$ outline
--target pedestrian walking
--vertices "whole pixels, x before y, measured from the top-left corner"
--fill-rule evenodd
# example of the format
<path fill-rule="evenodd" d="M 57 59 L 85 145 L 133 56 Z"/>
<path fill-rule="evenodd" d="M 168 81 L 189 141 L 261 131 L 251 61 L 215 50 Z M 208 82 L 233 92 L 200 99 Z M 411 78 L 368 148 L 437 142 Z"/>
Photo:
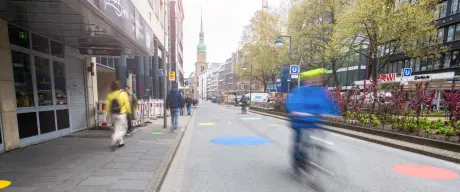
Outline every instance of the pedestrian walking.
<path fill-rule="evenodd" d="M 186 106 L 181 106 L 180 109 L 180 116 L 184 116 L 184 107 Z M 183 93 L 181 92 L 180 92 L 182 97 L 184 97 Z"/>
<path fill-rule="evenodd" d="M 189 115 L 191 115 L 191 109 L 193 102 L 193 101 L 190 96 L 187 96 L 186 100 L 185 98 L 185 103 L 187 110 L 187 115 L 191 116 Z"/>
<path fill-rule="evenodd" d="M 138 101 L 136 97 L 132 92 L 130 87 L 128 86 L 126 86 L 125 90 L 128 94 L 130 103 L 131 111 L 132 113 L 131 114 L 127 116 L 128 126 L 128 130 L 126 135 L 129 136 L 133 133 L 134 129 L 132 122 L 133 119 L 135 119 L 135 114 L 134 112 L 137 106 L 137 103 Z"/>
<path fill-rule="evenodd" d="M 172 125 L 171 132 L 177 132 L 179 118 L 179 114 L 181 109 L 184 105 L 184 99 L 181 93 L 179 92 L 177 87 L 178 87 L 177 83 L 173 83 L 172 89 L 170 91 L 169 96 L 168 94 L 166 105 L 167 109 L 169 109 L 171 114 L 171 123 Z"/>
<path fill-rule="evenodd" d="M 120 81 L 113 81 L 111 85 L 111 90 L 112 92 L 107 95 L 106 114 L 110 114 L 111 116 L 114 129 L 112 137 L 111 147 L 114 151 L 117 146 L 120 147 L 124 146 L 123 138 L 126 133 L 127 129 L 127 116 L 132 114 L 131 109 L 128 93 L 122 89 Z"/>

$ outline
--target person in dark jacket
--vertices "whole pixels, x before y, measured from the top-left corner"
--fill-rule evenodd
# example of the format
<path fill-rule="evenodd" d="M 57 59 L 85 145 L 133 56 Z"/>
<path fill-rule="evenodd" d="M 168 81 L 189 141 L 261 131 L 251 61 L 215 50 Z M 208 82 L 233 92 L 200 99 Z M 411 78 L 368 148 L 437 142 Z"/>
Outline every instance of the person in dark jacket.
<path fill-rule="evenodd" d="M 181 106 L 180 111 L 180 116 L 184 116 L 184 107 L 186 106 Z M 182 97 L 184 97 L 182 92 L 180 92 Z"/>
<path fill-rule="evenodd" d="M 185 100 L 185 102 L 187 110 L 187 115 L 191 115 L 191 108 L 193 103 L 192 99 L 188 96 Z"/>
<path fill-rule="evenodd" d="M 130 100 L 131 106 L 131 111 L 132 111 L 131 115 L 129 115 L 127 116 L 128 124 L 128 130 L 126 135 L 129 136 L 133 133 L 134 129 L 132 122 L 135 118 L 135 113 L 134 113 L 137 106 L 137 103 L 138 101 L 136 97 L 132 92 L 130 87 L 126 85 L 125 90 L 128 94 Z"/>
<path fill-rule="evenodd" d="M 177 87 L 177 83 L 173 83 L 172 89 L 170 91 L 169 95 L 168 95 L 166 104 L 167 109 L 170 109 L 171 117 L 171 121 L 172 127 L 171 132 L 177 132 L 179 118 L 179 114 L 181 109 L 184 105 L 184 99 L 182 95 L 179 91 Z"/>

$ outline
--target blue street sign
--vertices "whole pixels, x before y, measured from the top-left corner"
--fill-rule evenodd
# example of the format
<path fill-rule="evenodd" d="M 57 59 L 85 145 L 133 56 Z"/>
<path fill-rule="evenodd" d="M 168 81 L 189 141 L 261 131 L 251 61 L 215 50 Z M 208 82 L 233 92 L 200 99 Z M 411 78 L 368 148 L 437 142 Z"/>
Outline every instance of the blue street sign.
<path fill-rule="evenodd" d="M 294 74 L 296 75 L 299 74 L 300 70 L 298 65 L 291 65 L 290 68 L 290 73 L 291 75 Z"/>
<path fill-rule="evenodd" d="M 162 76 L 164 76 L 164 70 L 163 69 L 159 69 L 159 74 L 160 78 Z"/>
<path fill-rule="evenodd" d="M 408 77 L 409 75 L 410 77 L 412 73 L 412 69 L 410 68 L 404 68 L 403 71 L 403 76 Z"/>

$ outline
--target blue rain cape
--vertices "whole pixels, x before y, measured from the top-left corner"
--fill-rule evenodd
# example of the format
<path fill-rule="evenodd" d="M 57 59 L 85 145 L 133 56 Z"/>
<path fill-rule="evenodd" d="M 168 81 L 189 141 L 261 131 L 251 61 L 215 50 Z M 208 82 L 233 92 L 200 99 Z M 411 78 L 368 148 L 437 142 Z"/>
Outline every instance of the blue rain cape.
<path fill-rule="evenodd" d="M 299 112 L 308 113 L 316 115 L 324 114 L 335 115 L 340 115 L 339 109 L 335 102 L 327 95 L 324 87 L 319 87 L 303 86 L 298 88 L 292 89 L 290 93 L 286 99 L 285 105 L 288 113 L 294 112 Z M 293 129 L 302 128 L 313 128 L 320 119 L 320 117 L 316 116 L 305 116 L 307 117 L 291 116 L 290 114 L 291 125 Z"/>

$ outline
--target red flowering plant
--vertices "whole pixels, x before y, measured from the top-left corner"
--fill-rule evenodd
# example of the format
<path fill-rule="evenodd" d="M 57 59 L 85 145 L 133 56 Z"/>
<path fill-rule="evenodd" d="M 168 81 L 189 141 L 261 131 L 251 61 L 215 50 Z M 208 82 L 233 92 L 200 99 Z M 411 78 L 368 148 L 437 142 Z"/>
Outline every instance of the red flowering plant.
<path fill-rule="evenodd" d="M 284 94 L 282 93 L 276 93 L 274 100 L 274 107 L 276 111 L 281 112 L 286 112 L 285 102 L 286 98 Z"/>
<path fill-rule="evenodd" d="M 460 119 L 459 120 L 460 114 L 460 90 L 455 90 L 456 85 L 455 82 L 453 82 L 450 90 L 448 91 L 441 90 L 444 96 L 444 100 L 443 101 L 447 104 L 449 116 L 449 119 L 452 125 L 451 126 L 458 130 L 459 128 L 457 125 L 457 123 Z"/>
<path fill-rule="evenodd" d="M 415 93 L 412 98 L 409 99 L 410 102 L 409 107 L 411 110 L 415 111 L 415 117 L 418 125 L 419 123 L 420 117 L 424 115 L 423 111 L 426 110 L 431 109 L 431 105 L 433 100 L 435 96 L 435 92 L 428 93 L 428 87 L 429 83 L 420 82 L 416 84 L 416 86 Z"/>

